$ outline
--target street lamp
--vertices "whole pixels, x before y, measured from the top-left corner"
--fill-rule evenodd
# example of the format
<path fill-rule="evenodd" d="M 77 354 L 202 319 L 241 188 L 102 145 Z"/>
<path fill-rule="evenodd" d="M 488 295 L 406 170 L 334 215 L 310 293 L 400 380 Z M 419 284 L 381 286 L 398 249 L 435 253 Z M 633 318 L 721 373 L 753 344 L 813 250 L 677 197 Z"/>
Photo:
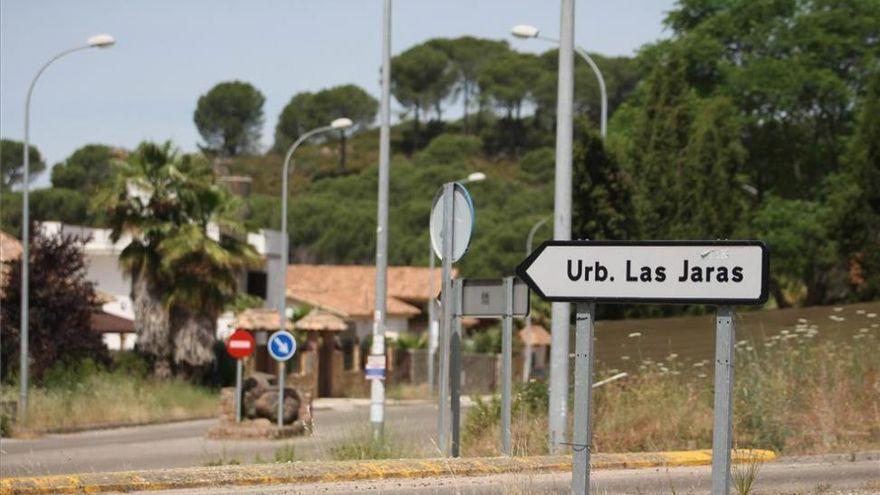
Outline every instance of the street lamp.
<path fill-rule="evenodd" d="M 70 48 L 59 53 L 47 61 L 38 71 L 32 80 L 28 89 L 25 105 L 24 128 L 23 177 L 22 243 L 23 247 L 21 261 L 22 265 L 20 354 L 20 393 L 18 409 L 22 419 L 26 418 L 28 397 L 29 353 L 28 349 L 29 331 L 29 204 L 29 138 L 30 106 L 33 91 L 36 83 L 42 73 L 55 61 L 69 54 L 82 50 L 93 48 L 109 48 L 115 44 L 115 39 L 109 34 L 98 34 L 88 38 L 85 44 Z"/>
<path fill-rule="evenodd" d="M 313 129 L 301 135 L 289 148 L 286 154 L 283 165 L 282 190 L 282 197 L 281 256 L 282 266 L 279 293 L 279 319 L 280 331 L 286 328 L 286 300 L 287 270 L 289 259 L 289 240 L 287 230 L 288 196 L 289 168 L 294 153 L 299 146 L 310 138 L 318 134 L 338 130 L 343 130 L 352 126 L 353 122 L 347 118 L 339 118 L 332 121 L 329 125 Z M 284 362 L 279 362 L 279 403 L 283 403 L 283 390 Z M 279 413 L 279 424 L 281 419 Z"/>
<path fill-rule="evenodd" d="M 436 316 L 435 311 L 435 298 L 431 295 L 434 289 L 435 254 L 429 235 L 429 274 L 428 335 L 428 385 L 429 391 L 433 391 L 435 379 L 435 370 L 434 361 L 438 340 L 437 332 L 439 325 L 435 325 Z M 487 178 L 486 174 L 481 172 L 473 172 L 463 179 L 456 181 L 461 184 L 465 184 L 482 181 Z"/>
<path fill-rule="evenodd" d="M 599 84 L 601 99 L 601 108 L 600 131 L 601 136 L 605 139 L 607 127 L 607 97 L 605 84 L 603 76 L 600 70 L 588 53 L 581 46 L 575 46 L 575 50 L 589 65 L 596 76 Z M 523 24 L 514 26 L 511 30 L 511 34 L 518 38 L 525 39 L 534 38 L 550 42 L 558 45 L 560 40 L 553 38 L 540 35 L 540 31 L 537 27 Z"/>

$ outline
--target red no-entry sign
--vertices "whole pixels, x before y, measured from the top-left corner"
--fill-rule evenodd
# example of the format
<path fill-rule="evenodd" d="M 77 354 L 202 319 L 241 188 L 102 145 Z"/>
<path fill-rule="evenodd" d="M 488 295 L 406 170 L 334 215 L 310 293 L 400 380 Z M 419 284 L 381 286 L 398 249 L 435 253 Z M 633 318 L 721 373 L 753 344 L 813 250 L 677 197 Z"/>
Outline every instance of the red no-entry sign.
<path fill-rule="evenodd" d="M 226 344 L 226 348 L 229 355 L 236 359 L 242 359 L 252 354 L 255 349 L 255 341 L 251 333 L 242 329 L 237 329 L 229 338 Z"/>

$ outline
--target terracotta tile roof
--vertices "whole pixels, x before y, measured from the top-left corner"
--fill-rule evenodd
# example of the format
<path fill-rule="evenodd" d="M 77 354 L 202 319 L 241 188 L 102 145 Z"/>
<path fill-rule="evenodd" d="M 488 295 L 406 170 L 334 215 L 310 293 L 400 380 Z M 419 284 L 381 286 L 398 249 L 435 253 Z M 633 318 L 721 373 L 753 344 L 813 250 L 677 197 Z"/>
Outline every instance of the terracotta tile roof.
<path fill-rule="evenodd" d="M 319 310 L 312 310 L 306 316 L 295 322 L 295 329 L 303 331 L 343 331 L 349 327 L 342 318 L 331 313 Z"/>
<path fill-rule="evenodd" d="M 14 237 L 0 230 L 0 261 L 4 262 L 7 261 L 11 261 L 20 258 L 22 251 L 22 244 Z"/>
<path fill-rule="evenodd" d="M 100 333 L 134 333 L 133 320 L 110 314 L 103 312 L 92 312 L 90 319 L 90 326 L 93 331 Z"/>
<path fill-rule="evenodd" d="M 252 308 L 247 309 L 236 316 L 234 323 L 234 327 L 252 331 L 262 330 L 269 331 L 274 331 L 280 329 L 278 310 L 267 308 Z M 289 321 L 285 323 L 286 330 L 293 330 L 293 326 Z"/>
<path fill-rule="evenodd" d="M 375 303 L 375 267 L 358 265 L 289 265 L 288 270 L 287 297 L 333 313 L 344 318 L 359 317 L 372 317 Z M 387 310 L 389 315 L 409 317 L 422 313 L 422 309 L 416 305 L 427 301 L 431 295 L 438 295 L 441 285 L 439 268 L 434 271 L 433 290 L 429 286 L 429 269 L 425 267 L 388 267 L 388 289 Z"/>
<path fill-rule="evenodd" d="M 539 325 L 531 325 L 531 346 L 551 346 L 551 335 L 546 329 Z M 523 328 L 517 333 L 520 339 L 525 345 L 527 342 L 526 340 L 527 336 L 527 329 Z"/>

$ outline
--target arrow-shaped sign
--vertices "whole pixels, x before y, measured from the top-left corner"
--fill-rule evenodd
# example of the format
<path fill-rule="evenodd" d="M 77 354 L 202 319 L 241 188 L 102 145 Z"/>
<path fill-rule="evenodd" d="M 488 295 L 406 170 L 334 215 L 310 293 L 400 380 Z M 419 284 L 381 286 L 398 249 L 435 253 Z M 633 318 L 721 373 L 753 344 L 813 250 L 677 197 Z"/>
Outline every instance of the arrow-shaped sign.
<path fill-rule="evenodd" d="M 724 305 L 762 304 L 768 298 L 768 249 L 759 241 L 547 241 L 528 256 L 517 268 L 517 275 L 544 299 L 562 302 L 588 301 L 614 303 L 711 304 Z"/>
<path fill-rule="evenodd" d="M 274 342 L 275 346 L 277 349 L 278 354 L 284 355 L 288 353 L 290 348 L 290 347 L 286 342 L 281 339 L 276 339 Z"/>

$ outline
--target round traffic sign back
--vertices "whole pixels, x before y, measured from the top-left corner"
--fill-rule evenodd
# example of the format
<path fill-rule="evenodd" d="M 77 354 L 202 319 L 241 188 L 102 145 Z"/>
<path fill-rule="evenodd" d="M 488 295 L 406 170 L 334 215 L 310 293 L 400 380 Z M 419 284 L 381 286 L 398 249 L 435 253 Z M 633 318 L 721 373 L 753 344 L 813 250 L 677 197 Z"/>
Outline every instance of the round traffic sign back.
<path fill-rule="evenodd" d="M 242 329 L 238 329 L 227 339 L 226 347 L 228 354 L 235 359 L 242 359 L 252 354 L 255 349 L 255 340 L 251 333 Z"/>
<path fill-rule="evenodd" d="M 292 334 L 285 330 L 279 330 L 271 335 L 267 342 L 268 352 L 276 361 L 287 361 L 295 354 L 297 345 L 295 340 Z"/>
<path fill-rule="evenodd" d="M 452 262 L 458 261 L 466 252 L 472 235 L 475 214 L 472 200 L 466 188 L 461 184 L 455 183 L 453 189 L 453 230 L 452 235 L 453 249 Z M 443 260 L 443 235 L 445 192 L 445 185 L 435 197 L 432 208 L 429 227 L 432 247 L 439 258 Z"/>

